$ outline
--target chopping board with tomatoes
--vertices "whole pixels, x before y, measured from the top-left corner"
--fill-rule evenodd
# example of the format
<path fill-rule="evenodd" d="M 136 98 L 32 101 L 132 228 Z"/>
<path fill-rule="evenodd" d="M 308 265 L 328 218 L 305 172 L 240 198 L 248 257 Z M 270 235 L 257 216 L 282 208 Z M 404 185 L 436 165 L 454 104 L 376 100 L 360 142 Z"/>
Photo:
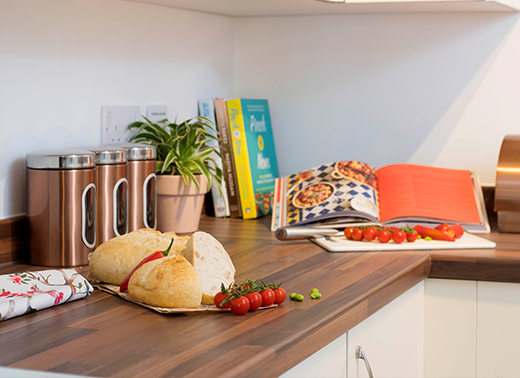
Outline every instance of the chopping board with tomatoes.
<path fill-rule="evenodd" d="M 418 225 L 412 229 L 407 226 L 404 228 L 367 226 L 361 227 L 348 227 L 344 230 L 343 235 L 329 236 L 311 239 L 312 241 L 321 246 L 330 252 L 351 252 L 374 251 L 405 250 L 461 249 L 495 248 L 496 244 L 491 241 L 463 231 L 460 225 L 451 225 L 443 224 L 434 228 L 430 228 Z"/>

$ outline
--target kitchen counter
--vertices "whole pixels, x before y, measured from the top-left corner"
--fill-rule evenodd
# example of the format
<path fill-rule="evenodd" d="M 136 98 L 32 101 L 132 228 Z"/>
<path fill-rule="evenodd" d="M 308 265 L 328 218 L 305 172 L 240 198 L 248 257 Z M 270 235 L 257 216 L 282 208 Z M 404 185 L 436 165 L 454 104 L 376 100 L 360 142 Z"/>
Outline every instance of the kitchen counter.
<path fill-rule="evenodd" d="M 491 233 L 480 235 L 496 242 L 497 248 L 486 250 L 455 250 L 408 252 L 330 253 L 308 241 L 278 241 L 269 230 L 270 218 L 249 221 L 203 217 L 200 228 L 212 234 L 222 242 L 230 254 L 237 269 L 237 277 L 275 282 L 282 281 L 287 293 L 296 292 L 307 295 L 303 302 L 287 301 L 281 306 L 237 316 L 229 312 L 163 315 L 98 290 L 87 298 L 16 318 L 0 323 L 0 366 L 100 377 L 152 377 L 248 376 L 269 377 L 278 376 L 334 340 L 427 277 L 455 278 L 512 282 L 520 282 L 520 235 Z M 3 267 L 0 272 L 4 273 L 39 268 L 20 264 Z M 318 287 L 323 295 L 320 300 L 311 300 L 308 294 L 313 287 Z M 88 267 L 79 267 L 78 271 L 88 276 Z"/>

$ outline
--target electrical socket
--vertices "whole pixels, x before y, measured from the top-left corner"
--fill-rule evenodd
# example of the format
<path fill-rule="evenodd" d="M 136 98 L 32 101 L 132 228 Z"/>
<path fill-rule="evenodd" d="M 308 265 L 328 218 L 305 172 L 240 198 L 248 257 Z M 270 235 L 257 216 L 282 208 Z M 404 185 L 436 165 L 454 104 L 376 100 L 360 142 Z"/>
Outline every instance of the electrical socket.
<path fill-rule="evenodd" d="M 128 142 L 133 133 L 127 130 L 127 126 L 133 122 L 141 120 L 140 107 L 138 106 L 102 106 L 101 111 L 101 144 L 106 145 L 111 145 Z"/>
<path fill-rule="evenodd" d="M 146 117 L 153 123 L 157 123 L 155 122 L 161 121 L 167 118 L 167 106 L 165 105 L 148 105 L 146 109 Z"/>

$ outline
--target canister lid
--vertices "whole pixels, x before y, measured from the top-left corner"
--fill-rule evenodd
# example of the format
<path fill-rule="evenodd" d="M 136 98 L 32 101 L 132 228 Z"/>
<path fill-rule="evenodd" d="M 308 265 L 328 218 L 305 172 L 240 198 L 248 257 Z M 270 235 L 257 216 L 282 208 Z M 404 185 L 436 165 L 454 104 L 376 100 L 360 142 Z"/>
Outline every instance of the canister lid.
<path fill-rule="evenodd" d="M 124 164 L 127 160 L 126 156 L 127 152 L 126 148 L 118 146 L 110 145 L 100 145 L 98 146 L 82 147 L 82 149 L 90 151 L 95 153 L 95 164 L 99 165 L 120 164 Z"/>
<path fill-rule="evenodd" d="M 156 150 L 155 146 L 150 145 L 146 144 L 130 143 L 125 143 L 123 144 L 118 144 L 117 147 L 123 147 L 127 149 L 127 161 L 138 160 L 156 160 Z"/>
<path fill-rule="evenodd" d="M 26 162 L 28 168 L 41 169 L 70 169 L 93 168 L 95 167 L 95 155 L 92 151 L 77 149 L 64 149 L 62 150 L 55 150 L 39 151 L 27 154 L 26 156 L 27 164 Z"/>

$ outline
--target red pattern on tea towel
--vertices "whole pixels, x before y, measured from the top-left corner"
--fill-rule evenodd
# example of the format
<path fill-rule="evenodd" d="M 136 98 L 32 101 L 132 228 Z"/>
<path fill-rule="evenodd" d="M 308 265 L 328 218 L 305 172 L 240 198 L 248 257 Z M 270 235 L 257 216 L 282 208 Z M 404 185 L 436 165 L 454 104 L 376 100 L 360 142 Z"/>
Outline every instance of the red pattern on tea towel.
<path fill-rule="evenodd" d="M 0 275 L 0 321 L 46 308 L 86 297 L 92 293 L 93 288 L 88 281 L 73 269 L 55 269 L 49 270 L 30 272 L 30 271 L 4 275 Z"/>

